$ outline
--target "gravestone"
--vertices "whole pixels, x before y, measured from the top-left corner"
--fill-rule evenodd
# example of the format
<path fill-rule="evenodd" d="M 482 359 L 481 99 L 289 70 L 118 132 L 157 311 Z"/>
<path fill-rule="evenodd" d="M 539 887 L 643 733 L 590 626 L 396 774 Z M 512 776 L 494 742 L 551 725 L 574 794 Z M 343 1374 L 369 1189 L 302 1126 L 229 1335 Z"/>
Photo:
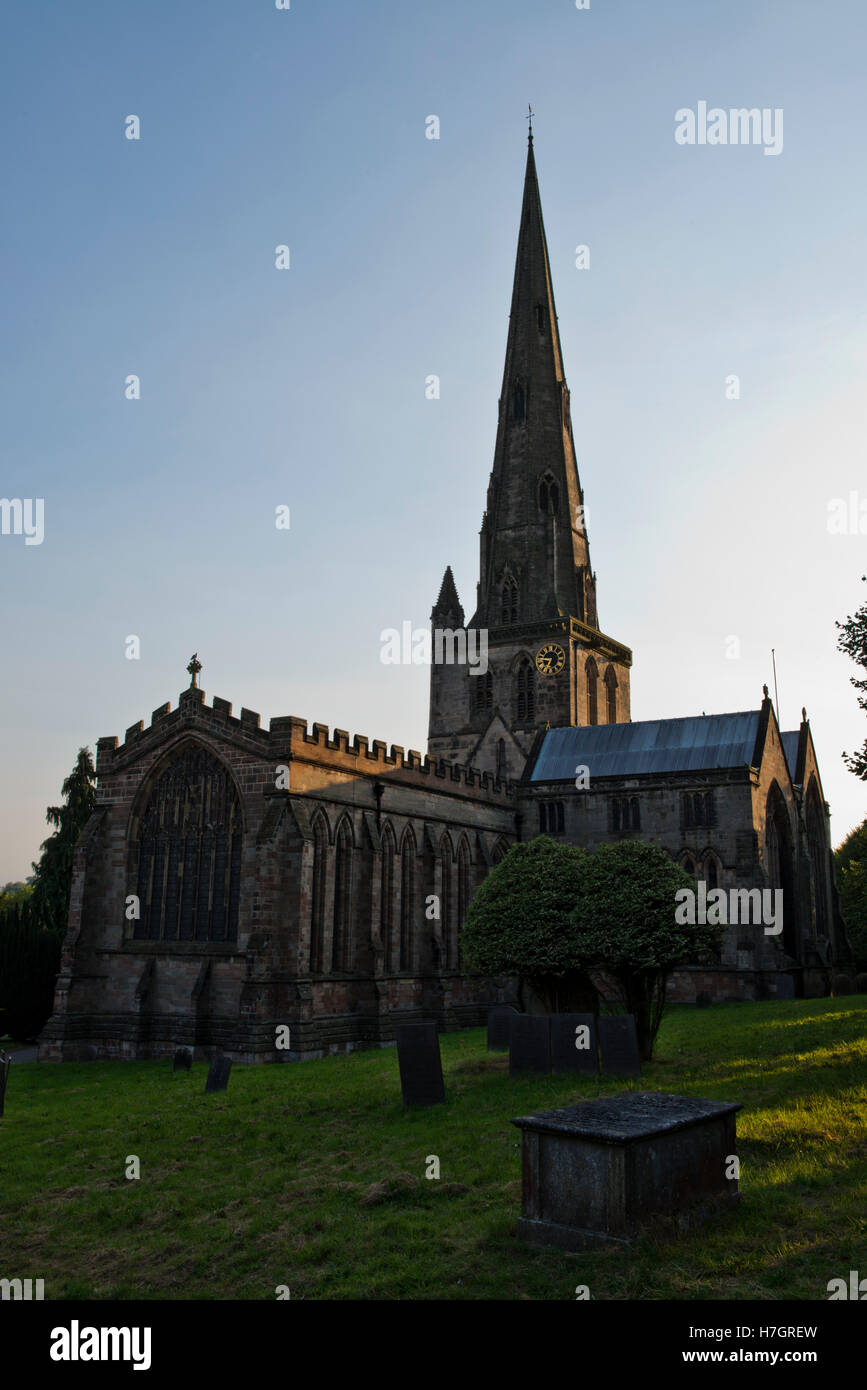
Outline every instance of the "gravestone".
<path fill-rule="evenodd" d="M 545 1015 L 518 1014 L 511 1022 L 510 1034 L 509 1065 L 510 1075 L 528 1071 L 550 1074 L 551 1068 L 550 1043 L 550 1017 Z"/>
<path fill-rule="evenodd" d="M 185 1047 L 180 1047 L 174 1052 L 173 1067 L 173 1072 L 183 1071 L 189 1072 L 191 1068 L 192 1057 L 192 1053 L 190 1049 Z"/>
<path fill-rule="evenodd" d="M 592 1013 L 552 1014 L 551 1021 L 551 1049 L 554 1072 L 576 1072 L 589 1075 L 599 1075 L 596 1020 Z"/>
<path fill-rule="evenodd" d="M 794 978 L 791 975 L 779 972 L 776 976 L 776 998 L 788 1000 L 795 998 Z"/>
<path fill-rule="evenodd" d="M 445 1095 L 437 1028 L 434 1022 L 399 1025 L 396 1029 L 398 1059 L 403 1101 L 405 1106 L 421 1105 L 425 1106 L 445 1102 Z"/>
<path fill-rule="evenodd" d="M 490 1010 L 488 1016 L 487 1050 L 508 1050 L 511 1020 L 518 1016 L 518 1011 L 514 1006 L 504 1005 L 498 1005 Z"/>
<path fill-rule="evenodd" d="M 697 995 L 695 1002 L 698 1007 L 706 1008 L 711 1006 L 712 1002 L 710 994 L 704 991 Z"/>
<path fill-rule="evenodd" d="M 225 1056 L 219 1056 L 211 1062 L 206 1082 L 205 1093 L 223 1091 L 227 1089 L 232 1064 L 231 1059 Z"/>
<path fill-rule="evenodd" d="M 12 1059 L 10 1055 L 0 1050 L 0 1117 L 4 1115 L 5 1095 L 9 1071 Z"/>
<path fill-rule="evenodd" d="M 512 1120 L 522 1131 L 522 1211 L 517 1233 L 524 1239 L 572 1250 L 630 1244 L 647 1217 L 667 1217 L 683 1228 L 729 1210 L 738 1201 L 737 1179 L 727 1177 L 729 1159 L 736 1151 L 735 1116 L 741 1105 L 659 1093 L 627 1092 Z"/>
<path fill-rule="evenodd" d="M 599 1021 L 599 1037 L 602 1067 L 603 1072 L 611 1075 L 630 1076 L 640 1076 L 641 1068 L 634 1017 L 630 1015 L 617 1015 L 615 1016 L 600 1016 Z"/>

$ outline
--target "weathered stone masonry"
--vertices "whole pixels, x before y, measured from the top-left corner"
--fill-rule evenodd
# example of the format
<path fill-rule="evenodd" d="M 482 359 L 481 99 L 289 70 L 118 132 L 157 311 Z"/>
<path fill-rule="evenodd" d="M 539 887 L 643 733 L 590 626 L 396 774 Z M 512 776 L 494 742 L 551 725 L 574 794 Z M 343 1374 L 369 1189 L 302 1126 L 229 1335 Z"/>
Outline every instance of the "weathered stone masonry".
<path fill-rule="evenodd" d="M 133 724 L 121 746 L 113 737 L 98 740 L 98 804 L 76 850 L 71 910 L 53 1016 L 40 1043 L 42 1061 L 86 1056 L 125 1057 L 165 1056 L 181 1043 L 205 1053 L 222 1047 L 244 1061 L 280 1061 L 390 1041 L 397 1023 L 413 1016 L 436 1018 L 446 1029 L 483 1022 L 489 1002 L 513 997 L 509 982 L 468 984 L 460 969 L 459 927 L 476 886 L 516 836 L 514 794 L 488 775 L 435 763 L 416 752 L 336 731 L 292 717 L 273 719 L 267 732 L 251 710 L 234 719 L 230 704 L 190 688 L 172 713 L 167 705 L 155 711 L 149 728 Z M 231 887 L 233 871 L 229 856 L 215 873 L 213 844 L 224 832 L 206 829 L 193 801 L 227 769 L 240 811 L 236 921 L 231 920 L 229 891 L 221 891 L 219 922 L 212 911 L 220 885 Z M 144 836 L 153 797 L 174 775 L 182 790 L 175 822 L 158 830 L 143 878 Z M 275 1052 L 275 1025 L 290 1026 L 291 1050 Z M 128 898 L 139 896 L 139 916 L 128 918 Z M 426 910 L 432 894 L 439 898 L 439 917 Z"/>

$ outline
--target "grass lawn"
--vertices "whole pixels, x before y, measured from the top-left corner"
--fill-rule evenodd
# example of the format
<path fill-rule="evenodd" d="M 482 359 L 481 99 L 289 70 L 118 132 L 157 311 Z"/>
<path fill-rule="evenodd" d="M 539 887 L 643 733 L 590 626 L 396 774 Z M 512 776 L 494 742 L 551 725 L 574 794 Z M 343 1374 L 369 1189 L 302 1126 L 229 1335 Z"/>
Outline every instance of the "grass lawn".
<path fill-rule="evenodd" d="M 576 1284 L 588 1284 L 593 1299 L 827 1299 L 827 1281 L 867 1267 L 867 995 L 831 999 L 671 1008 L 662 1025 L 655 1060 L 638 1083 L 576 1081 L 572 1076 L 510 1080 L 506 1055 L 486 1053 L 484 1030 L 440 1035 L 448 1103 L 426 1110 L 403 1113 L 394 1048 L 293 1065 L 234 1068 L 227 1093 L 204 1095 L 205 1063 L 174 1077 L 170 1063 L 13 1064 L 0 1130 L 0 1276 L 45 1279 L 45 1298 L 274 1299 L 276 1286 L 288 1285 L 293 1299 L 574 1299 Z M 740 1209 L 690 1236 L 647 1236 L 634 1247 L 574 1255 L 525 1245 L 513 1235 L 520 1208 L 520 1135 L 509 1118 L 633 1087 L 739 1102 Z M 141 1180 L 125 1178 L 125 1159 L 133 1153 L 141 1160 Z M 425 1180 L 426 1156 L 440 1158 L 441 1180 Z"/>

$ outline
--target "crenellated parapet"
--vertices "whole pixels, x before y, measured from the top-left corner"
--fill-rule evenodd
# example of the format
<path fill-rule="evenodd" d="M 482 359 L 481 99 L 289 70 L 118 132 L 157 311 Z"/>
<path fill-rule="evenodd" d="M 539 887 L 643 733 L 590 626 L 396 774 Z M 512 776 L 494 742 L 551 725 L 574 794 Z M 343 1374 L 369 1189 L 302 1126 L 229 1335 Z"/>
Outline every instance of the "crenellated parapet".
<path fill-rule="evenodd" d="M 291 716 L 273 717 L 267 730 L 260 727 L 260 714 L 245 708 L 234 718 L 231 703 L 216 696 L 210 706 L 205 701 L 205 692 L 197 688 L 184 690 L 176 710 L 167 702 L 153 711 L 148 727 L 142 719 L 127 728 L 122 744 L 115 736 L 97 740 L 97 772 L 100 777 L 118 773 L 152 755 L 157 748 L 185 733 L 196 732 L 243 748 L 248 757 L 264 765 L 305 763 L 355 776 L 361 775 L 437 790 L 451 790 L 478 800 L 509 806 L 516 796 L 513 784 L 499 781 L 493 773 L 453 763 L 360 734 L 352 736 L 345 730 Z"/>

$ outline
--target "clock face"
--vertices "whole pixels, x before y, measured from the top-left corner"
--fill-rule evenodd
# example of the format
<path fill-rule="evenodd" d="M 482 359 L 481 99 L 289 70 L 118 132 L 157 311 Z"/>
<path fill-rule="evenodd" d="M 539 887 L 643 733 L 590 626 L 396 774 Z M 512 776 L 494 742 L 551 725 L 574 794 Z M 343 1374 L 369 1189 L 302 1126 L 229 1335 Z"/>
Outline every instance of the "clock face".
<path fill-rule="evenodd" d="M 535 661 L 538 671 L 544 675 L 553 675 L 559 673 L 564 668 L 566 659 L 564 650 L 559 644 L 549 643 L 538 650 Z"/>

